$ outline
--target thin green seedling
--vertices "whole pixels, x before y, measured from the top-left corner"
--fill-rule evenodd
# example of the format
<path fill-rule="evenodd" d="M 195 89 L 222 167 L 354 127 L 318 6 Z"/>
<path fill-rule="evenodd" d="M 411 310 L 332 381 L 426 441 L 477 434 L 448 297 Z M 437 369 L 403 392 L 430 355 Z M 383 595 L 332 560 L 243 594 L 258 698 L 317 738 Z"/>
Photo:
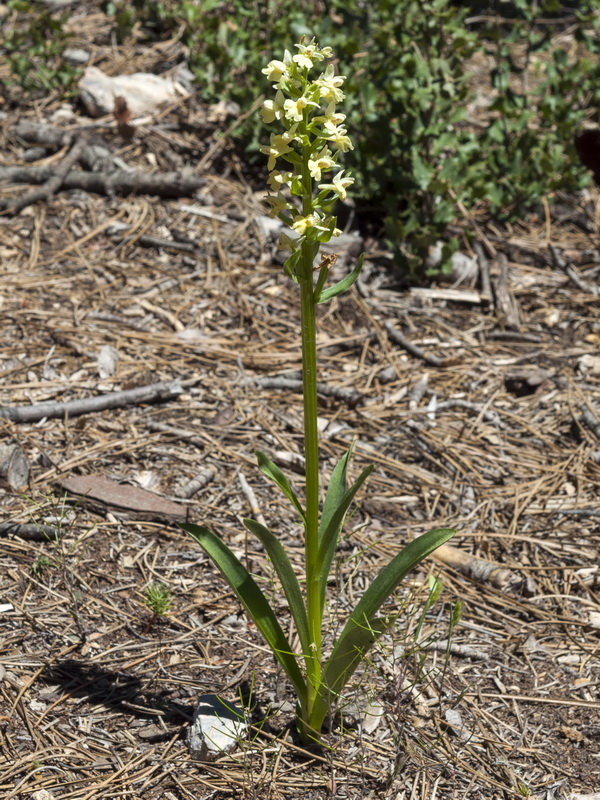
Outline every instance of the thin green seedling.
<path fill-rule="evenodd" d="M 36 578 L 40 578 L 44 572 L 51 568 L 55 568 L 56 566 L 55 562 L 47 556 L 43 554 L 39 554 L 35 560 L 32 565 L 31 570 L 33 574 Z"/>
<path fill-rule="evenodd" d="M 152 615 L 145 628 L 145 633 L 149 632 L 157 620 L 167 615 L 172 607 L 172 590 L 166 585 L 159 582 L 155 582 L 148 585 L 144 591 L 144 603 L 150 610 Z"/>
<path fill-rule="evenodd" d="M 305 495 L 303 503 L 284 473 L 264 453 L 256 451 L 259 469 L 281 489 L 304 528 L 304 589 L 281 542 L 267 527 L 252 519 L 244 519 L 244 525 L 262 543 L 282 584 L 302 651 L 295 652 L 281 626 L 277 614 L 250 573 L 225 543 L 207 527 L 191 524 L 181 525 L 203 548 L 221 572 L 270 647 L 295 689 L 297 700 L 297 727 L 303 743 L 321 743 L 321 729 L 332 705 L 339 701 L 342 691 L 373 644 L 396 623 L 398 613 L 379 614 L 381 607 L 415 566 L 455 533 L 449 528 L 434 529 L 412 541 L 379 572 L 350 615 L 326 658 L 322 637 L 327 584 L 342 526 L 353 500 L 374 468 L 368 465 L 351 485 L 347 485 L 352 446 L 342 457 L 332 472 L 321 506 L 317 406 L 316 308 L 350 289 L 360 275 L 364 253 L 349 274 L 329 286 L 330 271 L 336 257 L 324 255 L 318 260 L 321 245 L 341 234 L 335 217 L 326 211 L 334 201 L 343 200 L 354 179 L 341 168 L 340 154 L 354 148 L 344 125 L 346 117 L 335 108 L 345 97 L 341 88 L 346 77 L 335 74 L 330 47 L 321 47 L 313 41 L 296 43 L 297 54 L 286 51 L 282 60 L 273 60 L 262 70 L 274 87 L 274 97 L 265 99 L 261 113 L 264 124 L 278 123 L 281 133 L 271 133 L 269 144 L 260 149 L 267 157 L 270 215 L 282 221 L 290 230 L 281 236 L 280 245 L 291 253 L 283 265 L 284 272 L 298 287 L 300 298 L 304 425 Z M 314 68 L 321 70 L 315 79 L 310 76 Z M 323 175 L 333 172 L 330 183 Z"/>
<path fill-rule="evenodd" d="M 85 541 L 92 532 L 94 526 L 83 531 L 67 546 L 66 537 L 73 527 L 76 517 L 77 504 L 70 505 L 65 494 L 58 496 L 50 494 L 39 501 L 25 495 L 23 496 L 36 507 L 35 513 L 31 512 L 32 521 L 52 547 L 54 553 L 51 558 L 41 553 L 32 566 L 32 573 L 39 578 L 44 570 L 51 567 L 58 571 L 70 600 L 70 612 L 82 641 L 86 641 L 87 633 L 80 613 L 81 591 L 77 587 L 81 582 L 77 573 L 77 568 L 87 552 Z M 55 537 L 50 536 L 47 532 L 48 524 L 56 530 Z"/>

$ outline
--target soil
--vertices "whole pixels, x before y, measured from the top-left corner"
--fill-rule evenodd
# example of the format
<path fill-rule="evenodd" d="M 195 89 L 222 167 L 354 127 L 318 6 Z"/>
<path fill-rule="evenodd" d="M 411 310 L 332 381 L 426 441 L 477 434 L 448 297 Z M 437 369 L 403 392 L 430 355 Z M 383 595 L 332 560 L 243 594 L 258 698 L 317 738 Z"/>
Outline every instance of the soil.
<path fill-rule="evenodd" d="M 82 400 L 163 382 L 179 381 L 171 398 L 82 413 L 43 414 L 28 423 L 0 417 L 0 445 L 16 445 L 31 469 L 29 485 L 0 488 L 0 797 L 9 798 L 216 800 L 227 798 L 539 798 L 560 800 L 600 792 L 600 573 L 598 568 L 600 460 L 600 316 L 597 193 L 561 198 L 543 217 L 501 230 L 489 220 L 465 218 L 464 227 L 476 225 L 490 272 L 491 294 L 483 284 L 400 288 L 377 242 L 348 236 L 335 269 L 347 272 L 357 245 L 367 253 L 362 281 L 320 312 L 318 337 L 323 479 L 354 441 L 353 478 L 370 462 L 376 467 L 347 522 L 330 584 L 327 643 L 376 572 L 407 542 L 432 527 L 455 527 L 454 549 L 428 560 L 404 582 L 388 609 L 402 615 L 353 682 L 320 752 L 302 747 L 293 728 L 293 692 L 241 607 L 199 547 L 176 523 L 177 516 L 210 526 L 240 555 L 274 602 L 287 632 L 290 620 L 266 554 L 240 523 L 244 516 L 264 517 L 301 571 L 302 533 L 288 505 L 257 468 L 253 450 L 264 450 L 284 468 L 301 494 L 302 396 L 265 379 L 297 376 L 301 366 L 297 287 L 284 275 L 264 222 L 265 209 L 223 132 L 231 122 L 193 98 L 180 101 L 124 139 L 113 119 L 89 120 L 78 110 L 63 123 L 50 119 L 63 101 L 59 93 L 32 105 L 4 103 L 1 164 L 24 166 L 28 146 L 14 132 L 23 119 L 81 133 L 87 124 L 127 166 L 147 172 L 191 168 L 207 182 L 190 197 L 112 196 L 60 189 L 16 214 L 0 215 L 0 405 L 3 410 Z M 191 760 L 185 739 L 198 696 L 214 692 L 247 708 L 249 737 L 211 763 Z M 164 49 L 136 43 L 114 49 L 98 12 L 73 45 L 86 47 L 106 72 L 163 71 Z M 168 586 L 172 606 L 158 617 L 146 606 L 148 586 Z M 64 491 L 63 482 L 95 475 L 101 498 Z M 5 182 L 0 197 L 10 201 L 24 194 L 23 186 Z M 422 614 L 435 577 L 444 584 L 437 601 Z M 59 166 L 69 146 L 32 163 Z M 151 492 L 159 510 L 148 511 L 133 486 Z M 391 327 L 417 347 L 410 352 L 392 338 Z"/>

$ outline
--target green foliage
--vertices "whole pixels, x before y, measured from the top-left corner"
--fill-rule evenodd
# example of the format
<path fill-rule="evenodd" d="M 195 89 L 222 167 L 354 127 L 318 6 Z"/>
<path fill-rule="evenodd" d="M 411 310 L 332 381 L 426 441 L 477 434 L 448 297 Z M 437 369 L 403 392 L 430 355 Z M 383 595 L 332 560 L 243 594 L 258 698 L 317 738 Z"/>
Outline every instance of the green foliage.
<path fill-rule="evenodd" d="M 172 593 L 169 587 L 159 582 L 148 584 L 144 592 L 144 604 L 151 610 L 153 617 L 153 621 L 166 615 L 172 607 Z"/>
<path fill-rule="evenodd" d="M 422 277 L 428 247 L 444 238 L 443 260 L 446 264 L 459 243 L 447 234 L 449 225 L 455 220 L 457 200 L 471 210 L 481 207 L 502 220 L 517 218 L 559 187 L 573 190 L 586 181 L 572 150 L 572 138 L 588 108 L 597 108 L 600 98 L 599 15 L 598 0 L 577 3 L 572 33 L 578 46 L 569 52 L 556 36 L 565 10 L 557 0 L 457 4 L 444 0 L 330 0 L 326 5 L 316 0 L 301 4 L 288 0 L 153 2 L 107 2 L 121 35 L 131 31 L 137 21 L 150 39 L 180 32 L 205 101 L 229 98 L 246 108 L 268 85 L 259 71 L 271 53 L 281 52 L 304 33 L 330 43 L 339 58 L 339 72 L 349 76 L 348 130 L 358 143 L 355 151 L 346 155 L 345 164 L 353 169 L 359 203 L 384 218 L 388 241 L 404 269 L 414 277 Z M 473 54 L 492 61 L 491 79 L 495 94 L 488 118 L 478 120 L 474 129 L 465 111 L 476 100 L 476 88 L 465 66 Z M 260 126 L 257 118 L 246 122 L 236 133 L 250 161 L 257 151 Z M 469 29 L 465 20 L 474 5 L 487 21 Z M 537 72 L 536 80 L 529 79 L 531 65 Z"/>
<path fill-rule="evenodd" d="M 494 2 L 490 19 L 479 33 L 487 55 L 495 62 L 490 77 L 497 96 L 490 107 L 491 119 L 475 153 L 465 196 L 471 205 L 478 199 L 485 200 L 492 214 L 505 219 L 515 218 L 557 189 L 575 189 L 580 185 L 582 171 L 573 149 L 573 137 L 580 127 L 588 107 L 597 108 L 600 101 L 600 63 L 596 55 L 600 52 L 600 7 L 597 0 L 579 3 L 575 16 L 577 23 L 572 29 L 575 47 L 554 38 L 561 28 L 547 22 L 554 15 L 562 16 L 561 4 L 553 0 L 538 2 L 514 0 L 508 21 L 499 17 L 500 3 Z M 479 169 L 484 162 L 486 170 Z"/>
<path fill-rule="evenodd" d="M 456 216 L 457 200 L 469 210 L 482 209 L 503 220 L 515 219 L 560 188 L 576 189 L 587 180 L 576 159 L 571 142 L 587 111 L 600 105 L 600 11 L 598 0 L 583 0 L 574 9 L 575 24 L 570 27 L 575 47 L 558 38 L 565 12 L 559 0 L 546 0 L 458 4 L 443 0 L 340 0 L 297 2 L 293 0 L 180 0 L 106 0 L 101 7 L 112 19 L 119 42 L 134 33 L 152 42 L 177 35 L 186 47 L 202 99 L 210 103 L 225 98 L 238 102 L 244 110 L 269 86 L 260 69 L 273 52 L 281 52 L 304 34 L 330 42 L 337 54 L 339 73 L 349 75 L 348 129 L 359 145 L 345 157 L 345 165 L 353 169 L 359 206 L 383 219 L 388 241 L 402 267 L 415 279 L 424 275 L 424 257 L 433 243 L 444 239 L 443 261 L 446 265 L 459 242 L 447 233 Z M 69 38 L 63 29 L 68 13 L 56 14 L 34 0 L 8 0 L 9 21 L 4 23 L 0 43 L 18 83 L 27 91 L 69 88 L 78 73 L 59 58 Z M 486 117 L 477 120 L 475 128 L 465 111 L 475 103 L 477 88 L 465 66 L 473 55 L 491 65 L 490 77 L 495 95 Z M 257 116 L 242 123 L 234 134 L 252 163 L 259 148 L 260 123 Z M 485 21 L 467 25 L 467 16 L 475 6 Z"/>
<path fill-rule="evenodd" d="M 45 571 L 56 566 L 54 562 L 47 556 L 41 553 L 35 560 L 32 565 L 31 569 L 33 574 L 38 578 L 42 576 Z"/>
<path fill-rule="evenodd" d="M 72 36 L 63 29 L 70 13 L 55 14 L 41 3 L 18 0 L 8 0 L 7 7 L 9 14 L 8 20 L 3 21 L 0 36 L 0 50 L 5 51 L 7 61 L 16 80 L 23 90 L 32 93 L 47 92 L 57 89 L 64 91 L 70 89 L 80 72 L 60 59 L 63 52 Z"/>

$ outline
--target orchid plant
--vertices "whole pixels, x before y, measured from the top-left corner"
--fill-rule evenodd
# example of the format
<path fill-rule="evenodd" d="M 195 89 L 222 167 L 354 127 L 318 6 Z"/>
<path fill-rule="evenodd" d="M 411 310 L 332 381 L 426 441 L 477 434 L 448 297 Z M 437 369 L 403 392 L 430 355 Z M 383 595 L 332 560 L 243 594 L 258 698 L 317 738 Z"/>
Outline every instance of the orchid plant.
<path fill-rule="evenodd" d="M 303 742 L 319 742 L 325 718 L 370 647 L 395 623 L 398 613 L 379 614 L 380 609 L 410 570 L 455 533 L 446 528 L 429 531 L 411 542 L 380 571 L 350 615 L 329 655 L 325 657 L 322 635 L 328 577 L 347 510 L 374 466 L 368 466 L 348 488 L 347 480 L 351 449 L 345 453 L 333 471 L 321 506 L 317 406 L 316 306 L 348 290 L 360 275 L 364 254 L 350 274 L 329 287 L 328 278 L 335 256 L 323 256 L 315 267 L 321 244 L 341 234 L 335 217 L 326 211 L 336 199 L 344 199 L 354 179 L 341 168 L 338 156 L 354 147 L 344 126 L 345 116 L 336 109 L 345 96 L 341 88 L 346 78 L 336 74 L 333 65 L 323 63 L 333 55 L 330 47 L 321 47 L 313 41 L 296 44 L 297 54 L 286 51 L 283 60 L 273 60 L 262 70 L 274 87 L 274 97 L 265 100 L 260 113 L 265 124 L 277 123 L 281 128 L 260 151 L 268 155 L 270 216 L 279 218 L 291 231 L 281 237 L 280 246 L 291 251 L 284 265 L 285 273 L 298 285 L 300 294 L 304 417 L 305 483 L 304 504 L 282 471 L 263 452 L 256 452 L 259 467 L 279 488 L 290 502 L 304 529 L 304 590 L 285 550 L 275 534 L 254 519 L 244 519 L 244 526 L 261 541 L 280 579 L 296 629 L 302 652 L 295 652 L 281 626 L 278 615 L 246 568 L 221 539 L 206 527 L 190 524 L 183 525 L 215 563 L 268 643 L 296 691 L 298 729 Z M 320 69 L 319 77 L 309 77 L 315 68 Z"/>

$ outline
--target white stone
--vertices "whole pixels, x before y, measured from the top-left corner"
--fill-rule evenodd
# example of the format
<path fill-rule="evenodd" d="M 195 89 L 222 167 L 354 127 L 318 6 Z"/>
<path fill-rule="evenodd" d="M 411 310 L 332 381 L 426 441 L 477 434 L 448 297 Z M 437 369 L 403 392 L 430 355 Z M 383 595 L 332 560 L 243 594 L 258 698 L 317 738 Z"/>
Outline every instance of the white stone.
<path fill-rule="evenodd" d="M 209 761 L 233 750 L 240 740 L 244 739 L 247 733 L 247 728 L 244 711 L 240 708 L 216 695 L 207 694 L 200 697 L 196 708 L 194 712 L 192 726 L 188 729 L 187 740 L 191 756 L 195 760 Z"/>

